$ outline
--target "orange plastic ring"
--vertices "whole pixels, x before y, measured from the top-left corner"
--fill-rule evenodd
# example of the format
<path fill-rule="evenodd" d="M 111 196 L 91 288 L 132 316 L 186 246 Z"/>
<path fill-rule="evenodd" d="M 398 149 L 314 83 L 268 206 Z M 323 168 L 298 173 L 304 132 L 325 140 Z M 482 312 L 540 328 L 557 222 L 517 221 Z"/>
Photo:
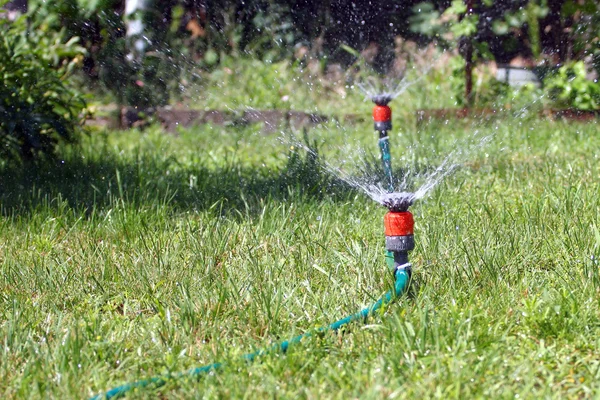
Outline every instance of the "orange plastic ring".
<path fill-rule="evenodd" d="M 404 212 L 388 212 L 384 217 L 385 236 L 406 236 L 414 234 L 414 221 L 413 216 L 410 212 L 406 211 Z"/>
<path fill-rule="evenodd" d="M 375 122 L 386 122 L 391 120 L 392 112 L 391 113 L 391 108 L 388 106 L 376 105 L 373 109 L 373 118 Z"/>

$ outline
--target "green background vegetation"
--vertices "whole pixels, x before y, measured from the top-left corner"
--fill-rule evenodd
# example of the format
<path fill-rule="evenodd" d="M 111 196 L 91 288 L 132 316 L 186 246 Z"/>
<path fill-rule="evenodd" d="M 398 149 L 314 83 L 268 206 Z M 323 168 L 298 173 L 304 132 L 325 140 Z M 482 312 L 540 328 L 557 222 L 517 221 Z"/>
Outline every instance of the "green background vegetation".
<path fill-rule="evenodd" d="M 203 109 L 227 109 L 239 113 L 248 108 L 269 108 L 326 113 L 336 112 L 336 101 L 356 94 L 356 84 L 370 77 L 409 78 L 425 77 L 403 109 L 409 112 L 422 107 L 456 107 L 513 108 L 541 98 L 547 106 L 594 111 L 600 106 L 600 88 L 596 78 L 600 70 L 600 9 L 592 0 L 545 0 L 410 2 L 334 2 L 267 0 L 209 2 L 144 0 L 145 7 L 126 15 L 126 0 L 48 2 L 29 0 L 27 13 L 11 22 L 2 18 L 2 68 L 0 76 L 2 91 L 0 139 L 2 159 L 12 158 L 31 159 L 43 154 L 53 156 L 54 146 L 60 139 L 77 140 L 79 121 L 107 104 L 133 106 L 139 118 L 146 119 L 158 107 L 172 105 Z M 495 80 L 490 60 L 501 66 L 512 60 L 533 68 L 544 82 L 542 89 L 513 90 Z M 141 34 L 127 35 L 132 21 L 140 21 L 145 26 Z M 472 94 L 464 73 L 476 65 Z M 134 46 L 140 41 L 146 44 L 142 51 Z"/>

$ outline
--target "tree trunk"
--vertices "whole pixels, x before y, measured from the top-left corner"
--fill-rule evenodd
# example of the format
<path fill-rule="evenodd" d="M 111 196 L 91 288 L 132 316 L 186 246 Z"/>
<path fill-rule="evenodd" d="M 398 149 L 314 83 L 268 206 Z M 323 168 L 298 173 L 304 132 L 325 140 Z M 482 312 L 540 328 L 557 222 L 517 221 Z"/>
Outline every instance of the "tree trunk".
<path fill-rule="evenodd" d="M 466 40 L 465 47 L 466 45 L 465 54 L 465 104 L 468 108 L 472 105 L 473 69 L 473 41 L 472 37 L 466 37 L 465 40 Z M 467 10 L 465 16 L 471 15 L 473 12 L 473 0 L 466 0 Z"/>

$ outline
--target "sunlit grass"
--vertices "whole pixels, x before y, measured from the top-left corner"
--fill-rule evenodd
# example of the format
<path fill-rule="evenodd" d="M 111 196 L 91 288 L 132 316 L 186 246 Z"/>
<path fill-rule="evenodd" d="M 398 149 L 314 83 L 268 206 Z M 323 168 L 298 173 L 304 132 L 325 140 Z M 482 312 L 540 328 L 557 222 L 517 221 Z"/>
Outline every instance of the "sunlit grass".
<path fill-rule="evenodd" d="M 297 164 L 289 164 L 290 144 L 260 133 L 259 128 L 193 128 L 173 137 L 157 130 L 95 133 L 78 149 L 65 148 L 51 173 L 41 166 L 0 171 L 0 395 L 4 398 L 84 398 L 123 383 L 218 361 L 227 362 L 223 371 L 198 379 L 179 380 L 133 393 L 132 398 L 217 398 L 238 397 L 333 398 L 504 397 L 537 398 L 593 397 L 599 392 L 600 276 L 598 272 L 600 199 L 597 125 L 510 119 L 417 125 L 399 118 L 391 139 L 397 168 L 403 162 L 436 163 L 455 147 L 456 140 L 475 134 L 492 135 L 492 142 L 471 156 L 460 169 L 414 208 L 417 246 L 411 255 L 415 268 L 413 292 L 364 325 L 355 324 L 346 333 L 310 338 L 284 355 L 269 355 L 248 366 L 237 356 L 317 327 L 366 306 L 393 283 L 384 263 L 382 217 L 386 211 L 312 167 L 301 150 Z M 369 125 L 339 129 L 332 124 L 311 131 L 323 158 L 333 164 L 342 161 L 348 147 L 377 147 Z"/>

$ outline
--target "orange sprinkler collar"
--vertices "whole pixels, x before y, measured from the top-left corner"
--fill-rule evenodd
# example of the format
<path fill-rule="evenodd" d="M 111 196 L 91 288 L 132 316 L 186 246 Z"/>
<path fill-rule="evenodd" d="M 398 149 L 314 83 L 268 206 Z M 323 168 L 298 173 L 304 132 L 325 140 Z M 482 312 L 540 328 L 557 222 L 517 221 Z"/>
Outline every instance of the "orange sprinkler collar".
<path fill-rule="evenodd" d="M 390 107 L 386 105 L 376 105 L 373 109 L 373 118 L 375 122 L 386 122 L 391 121 L 392 112 Z"/>
<path fill-rule="evenodd" d="M 408 236 L 414 234 L 414 222 L 413 215 L 409 211 L 399 212 L 393 212 L 389 211 L 384 217 L 385 236 Z"/>

